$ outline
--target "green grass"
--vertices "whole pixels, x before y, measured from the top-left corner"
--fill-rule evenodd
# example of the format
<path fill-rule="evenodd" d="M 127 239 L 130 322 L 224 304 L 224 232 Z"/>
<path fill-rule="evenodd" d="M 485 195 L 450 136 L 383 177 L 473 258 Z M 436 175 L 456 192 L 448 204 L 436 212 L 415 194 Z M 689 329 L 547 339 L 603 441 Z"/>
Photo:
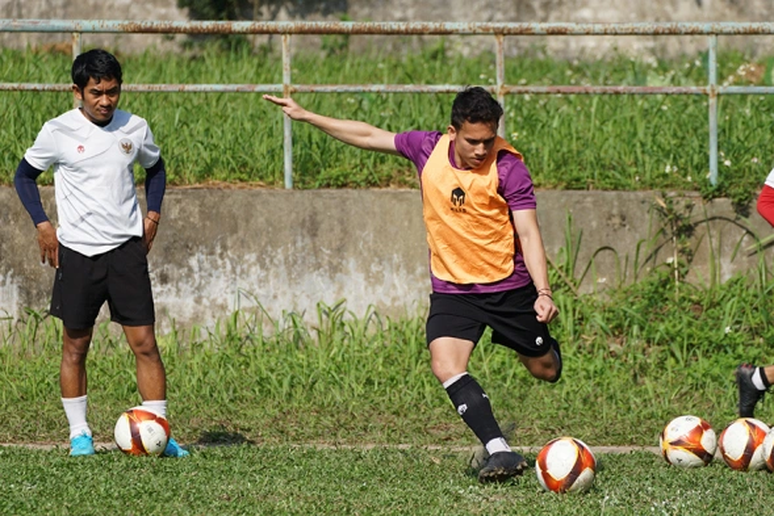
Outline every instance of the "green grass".
<path fill-rule="evenodd" d="M 705 469 L 681 470 L 667 465 L 659 456 L 648 452 L 598 455 L 598 470 L 594 485 L 587 493 L 562 495 L 543 492 L 533 471 L 504 485 L 480 485 L 466 467 L 467 454 L 417 448 L 361 450 L 239 445 L 196 449 L 187 460 L 131 458 L 114 451 L 76 460 L 67 458 L 63 452 L 8 448 L 0 449 L 0 475 L 4 480 L 4 492 L 0 504 L 3 514 L 229 514 L 402 514 L 451 515 L 524 513 L 534 515 L 639 515 L 643 514 L 718 515 L 754 514 L 774 501 L 768 472 L 737 473 L 716 460 Z M 528 461 L 534 462 L 534 454 L 527 454 Z"/>
<path fill-rule="evenodd" d="M 58 393 L 61 325 L 31 308 L 21 320 L 5 320 L 0 331 L 0 442 L 20 444 L 0 449 L 1 513 L 6 514 L 447 514 L 725 514 L 756 513 L 773 502 L 768 473 L 736 473 L 717 461 L 699 470 L 677 470 L 649 452 L 600 455 L 598 477 L 591 492 L 575 497 L 543 493 L 533 473 L 503 486 L 480 486 L 466 467 L 475 438 L 460 421 L 430 370 L 422 315 L 392 320 L 372 311 L 353 315 L 344 304 L 320 305 L 314 325 L 291 312 L 273 321 L 260 312 L 237 311 L 214 328 L 177 329 L 158 337 L 169 376 L 170 419 L 175 437 L 194 451 L 187 461 L 135 459 L 110 451 L 79 461 L 66 457 L 66 425 Z M 739 361 L 770 363 L 774 354 L 774 281 L 764 262 L 748 277 L 676 285 L 667 269 L 644 274 L 635 262 L 624 272 L 634 284 L 613 287 L 603 295 L 577 295 L 578 271 L 571 239 L 551 274 L 561 315 L 551 329 L 564 348 L 564 378 L 554 385 L 532 379 L 509 351 L 490 344 L 488 333 L 475 351 L 470 369 L 488 392 L 500 422 L 514 424 L 513 445 L 536 447 L 559 435 L 572 435 L 592 445 L 656 446 L 660 430 L 674 416 L 690 413 L 706 418 L 718 431 L 734 418 L 735 396 L 732 373 Z M 769 97 L 721 98 L 721 179 L 718 190 L 710 191 L 706 181 L 706 99 L 699 97 L 522 97 L 508 98 L 508 136 L 524 152 L 538 187 L 612 189 L 699 189 L 710 195 L 750 196 L 769 170 L 774 104 Z M 281 117 L 278 110 L 250 94 L 124 94 L 122 106 L 149 118 L 169 164 L 170 183 L 182 185 L 221 181 L 282 185 Z M 293 81 L 325 83 L 491 83 L 494 58 L 446 56 L 439 46 L 402 59 L 386 56 L 297 56 Z M 536 52 L 508 62 L 507 82 L 534 84 L 705 84 L 704 56 L 644 63 L 622 57 L 583 63 L 555 61 Z M 415 186 L 414 171 L 400 159 L 352 150 L 302 125 L 295 125 L 296 186 L 301 188 Z M 128 82 L 251 83 L 279 82 L 279 60 L 274 54 L 220 53 L 210 50 L 198 54 L 122 56 Z M 98 441 L 109 442 L 118 413 L 139 402 L 131 353 L 114 327 L 100 325 L 89 358 L 89 419 Z M 326 113 L 366 120 L 391 130 L 446 127 L 449 95 L 299 95 L 308 107 Z M 16 163 L 45 120 L 72 106 L 70 94 L 0 92 L 0 184 L 10 184 Z M 0 73 L 4 81 L 66 82 L 70 56 L 0 50 Z M 734 76 L 745 55 L 721 55 L 720 79 Z M 774 423 L 774 411 L 768 399 L 759 408 L 759 418 Z M 53 443 L 55 449 L 35 449 L 23 445 Z"/>
<path fill-rule="evenodd" d="M 58 394 L 61 324 L 32 309 L 19 321 L 6 320 L 0 333 L 0 441 L 19 445 L 0 448 L 0 476 L 5 483 L 0 512 L 10 514 L 214 514 L 482 514 L 524 512 L 531 514 L 738 514 L 774 503 L 768 472 L 736 473 L 717 460 L 707 468 L 686 471 L 669 466 L 655 453 L 599 454 L 599 471 L 592 490 L 576 497 L 543 493 L 533 472 L 502 486 L 480 486 L 467 467 L 476 439 L 462 423 L 430 371 L 422 314 L 392 320 L 372 311 L 353 315 L 343 302 L 333 306 L 319 305 L 314 323 L 304 323 L 299 314 L 288 312 L 274 321 L 261 312 L 239 311 L 209 329 L 176 329 L 159 337 L 169 379 L 170 419 L 175 437 L 193 451 L 187 460 L 133 459 L 114 451 L 79 460 L 66 457 L 67 429 Z M 528 449 L 525 456 L 534 464 L 535 450 L 557 435 L 572 435 L 593 446 L 654 447 L 666 422 L 683 413 L 705 417 L 719 433 L 735 416 L 736 391 L 732 372 L 740 361 L 768 364 L 774 354 L 774 280 L 763 261 L 752 274 L 723 283 L 675 286 L 669 270 L 655 270 L 633 284 L 612 288 L 604 294 L 577 295 L 565 280 L 574 275 L 570 260 L 551 270 L 561 315 L 551 329 L 562 345 L 565 364 L 563 380 L 553 385 L 531 379 L 512 352 L 490 344 L 488 333 L 473 354 L 469 371 L 481 381 L 503 426 L 514 426 L 511 443 Z M 117 414 L 140 401 L 135 384 L 133 357 L 116 329 L 103 323 L 97 329 L 89 360 L 89 419 L 97 442 L 109 444 Z M 772 403 L 766 398 L 756 413 L 763 422 L 774 422 Z"/>
<path fill-rule="evenodd" d="M 506 135 L 524 154 L 538 188 L 622 190 L 686 189 L 748 201 L 774 163 L 765 150 L 774 146 L 771 124 L 774 117 L 773 96 L 721 96 L 719 125 L 720 179 L 717 189 L 708 185 L 708 131 L 707 98 L 698 96 L 517 96 L 506 97 Z M 216 181 L 257 183 L 275 187 L 283 185 L 281 112 L 255 94 L 199 94 L 125 93 L 121 106 L 148 118 L 167 159 L 171 184 L 186 185 Z M 296 55 L 292 63 L 294 83 L 341 84 L 491 84 L 494 80 L 494 56 L 488 53 L 465 58 L 444 47 L 442 42 L 407 55 L 315 53 Z M 552 59 L 537 49 L 506 61 L 506 81 L 511 84 L 642 85 L 706 85 L 707 77 L 706 54 L 666 60 L 636 60 L 621 56 L 583 62 Z M 416 186 L 415 172 L 405 159 L 351 149 L 304 124 L 294 124 L 294 183 L 297 188 Z M 276 52 L 219 51 L 212 47 L 197 53 L 122 55 L 127 83 L 280 83 L 281 61 Z M 391 131 L 446 128 L 452 95 L 364 94 L 300 94 L 296 97 L 305 106 L 325 114 L 364 120 Z M 5 115 L 0 131 L 0 184 L 9 184 L 19 159 L 46 120 L 73 106 L 71 93 L 0 92 L 0 109 Z M 4 49 L 0 51 L 0 73 L 5 81 L 67 83 L 70 56 Z M 719 57 L 719 81 L 730 84 L 771 84 L 772 58 L 764 56 L 754 59 L 736 52 L 725 52 Z M 741 75 L 741 65 L 752 62 L 768 67 L 764 76 Z"/>
<path fill-rule="evenodd" d="M 159 338 L 168 373 L 171 419 L 175 434 L 184 442 L 220 443 L 249 441 L 261 444 L 303 443 L 431 445 L 441 443 L 463 446 L 474 444 L 475 438 L 459 421 L 430 370 L 422 315 L 393 320 L 374 313 L 351 314 L 343 303 L 331 307 L 320 305 L 315 323 L 307 326 L 294 312 L 272 321 L 261 313 L 237 312 L 213 329 L 175 330 Z M 773 290 L 770 273 L 764 268 L 755 279 L 740 278 L 707 288 L 684 285 L 677 300 L 669 275 L 655 272 L 639 283 L 609 291 L 606 295 L 577 295 L 558 285 L 555 298 L 562 314 L 551 330 L 562 345 L 565 364 L 563 380 L 555 385 L 534 380 L 507 349 L 489 344 L 488 333 L 475 351 L 469 370 L 485 386 L 500 421 L 516 424 L 514 440 L 517 445 L 538 446 L 557 435 L 570 434 L 594 445 L 654 445 L 664 424 L 675 416 L 693 412 L 719 428 L 735 417 L 734 369 L 741 360 L 767 364 L 774 355 Z M 0 431 L 0 442 L 61 442 L 66 437 L 58 394 L 58 363 L 61 335 L 60 323 L 32 311 L 26 319 L 6 322 L 0 353 L 0 407 L 5 415 Z M 98 440 L 110 440 L 115 419 L 122 410 L 138 403 L 133 358 L 121 336 L 104 324 L 98 328 L 89 358 L 90 420 Z M 760 418 L 772 419 L 772 408 L 764 403 Z"/>

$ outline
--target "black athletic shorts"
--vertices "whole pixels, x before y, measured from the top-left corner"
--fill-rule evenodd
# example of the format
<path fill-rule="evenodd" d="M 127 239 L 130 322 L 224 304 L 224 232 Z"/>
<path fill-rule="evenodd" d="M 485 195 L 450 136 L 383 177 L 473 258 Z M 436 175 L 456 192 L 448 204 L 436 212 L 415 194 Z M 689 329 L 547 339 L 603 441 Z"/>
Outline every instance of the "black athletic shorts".
<path fill-rule="evenodd" d="M 84 329 L 92 327 L 104 302 L 108 302 L 112 321 L 128 326 L 142 326 L 152 324 L 156 321 L 145 247 L 140 237 L 134 237 L 117 248 L 99 255 L 88 257 L 64 246 L 59 245 L 59 267 L 56 271 L 51 302 L 50 313 L 62 320 L 65 327 L 71 329 Z"/>
<path fill-rule="evenodd" d="M 538 297 L 533 283 L 524 287 L 503 292 L 480 294 L 454 294 L 432 293 L 430 297 L 430 308 L 426 328 L 427 345 L 439 337 L 453 337 L 467 340 L 477 344 L 487 325 L 493 329 L 492 342 L 508 347 L 523 355 L 530 357 L 543 356 L 553 348 L 559 355 L 560 351 L 557 341 L 550 336 L 547 324 L 537 321 L 534 303 Z"/>

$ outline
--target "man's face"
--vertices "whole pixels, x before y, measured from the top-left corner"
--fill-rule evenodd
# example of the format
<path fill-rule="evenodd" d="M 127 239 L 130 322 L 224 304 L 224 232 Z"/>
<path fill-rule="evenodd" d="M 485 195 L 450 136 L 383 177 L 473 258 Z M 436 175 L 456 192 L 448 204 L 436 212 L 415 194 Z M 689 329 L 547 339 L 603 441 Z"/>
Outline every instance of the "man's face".
<path fill-rule="evenodd" d="M 105 125 L 109 123 L 117 106 L 120 97 L 121 87 L 117 80 L 113 78 L 103 78 L 97 83 L 94 78 L 90 78 L 83 91 L 73 84 L 73 91 L 76 99 L 82 102 L 82 113 L 92 122 L 98 125 Z"/>
<path fill-rule="evenodd" d="M 496 136 L 496 124 L 486 123 L 482 122 L 472 123 L 465 121 L 458 130 L 451 126 L 448 127 L 448 133 L 455 146 L 455 159 L 457 166 L 464 168 L 477 168 L 485 161 L 493 147 Z"/>

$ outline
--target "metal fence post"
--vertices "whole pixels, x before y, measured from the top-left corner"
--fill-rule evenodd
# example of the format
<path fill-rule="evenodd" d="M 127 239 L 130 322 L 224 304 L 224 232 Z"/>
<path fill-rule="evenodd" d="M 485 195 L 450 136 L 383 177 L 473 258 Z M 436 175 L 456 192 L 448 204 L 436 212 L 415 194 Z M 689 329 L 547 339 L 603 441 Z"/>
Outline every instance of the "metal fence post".
<path fill-rule="evenodd" d="M 73 32 L 71 40 L 71 48 L 73 61 L 81 54 L 82 48 L 81 42 L 82 40 L 82 34 L 79 32 Z M 73 95 L 73 108 L 77 108 L 80 107 L 80 101 L 76 100 Z"/>
<path fill-rule="evenodd" d="M 504 68 L 505 64 L 504 53 L 504 34 L 495 34 L 496 50 L 496 75 L 497 99 L 503 108 L 503 114 L 498 129 L 498 135 L 503 138 L 505 138 L 505 128 L 507 116 L 504 103 L 505 99 L 504 91 L 505 77 L 505 72 Z"/>
<path fill-rule="evenodd" d="M 718 103 L 717 80 L 717 35 L 714 34 L 709 36 L 708 55 L 709 92 L 708 99 L 709 123 L 709 164 L 710 170 L 709 177 L 711 185 L 716 186 L 718 181 Z"/>
<path fill-rule="evenodd" d="M 286 189 L 293 189 L 293 163 L 292 140 L 292 121 L 289 116 L 284 115 L 283 120 L 283 132 L 284 136 L 283 143 L 284 173 L 284 185 Z M 283 82 L 283 96 L 288 98 L 291 94 L 291 69 L 290 34 L 284 33 L 282 37 Z"/>

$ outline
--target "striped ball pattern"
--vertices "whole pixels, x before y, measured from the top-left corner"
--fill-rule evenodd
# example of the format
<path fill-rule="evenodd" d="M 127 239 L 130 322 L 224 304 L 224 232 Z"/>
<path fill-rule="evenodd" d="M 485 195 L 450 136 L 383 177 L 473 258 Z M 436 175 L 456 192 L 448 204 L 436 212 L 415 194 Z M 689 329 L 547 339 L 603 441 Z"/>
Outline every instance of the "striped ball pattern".
<path fill-rule="evenodd" d="M 750 471 L 764 469 L 766 466 L 763 454 L 763 442 L 769 430 L 768 425 L 754 418 L 739 418 L 727 426 L 720 435 L 719 446 L 722 456 L 727 465 L 736 471 Z"/>
<path fill-rule="evenodd" d="M 539 452 L 536 461 L 536 474 L 541 485 L 545 490 L 559 493 L 572 492 L 581 492 L 590 488 L 595 478 L 596 470 L 596 459 L 588 446 L 580 440 L 570 437 L 560 437 L 549 442 Z"/>
<path fill-rule="evenodd" d="M 674 419 L 667 424 L 660 436 L 660 448 L 663 456 L 668 463 L 680 467 L 698 467 L 708 465 L 712 460 L 717 447 L 716 434 L 707 421 L 699 417 L 688 415 L 684 415 Z"/>
<path fill-rule="evenodd" d="M 115 442 L 120 450 L 129 455 L 139 456 L 148 455 L 160 455 L 165 450 L 170 434 L 169 422 L 165 418 L 141 407 L 136 407 L 123 412 L 120 416 L 115 426 L 114 434 Z"/>

